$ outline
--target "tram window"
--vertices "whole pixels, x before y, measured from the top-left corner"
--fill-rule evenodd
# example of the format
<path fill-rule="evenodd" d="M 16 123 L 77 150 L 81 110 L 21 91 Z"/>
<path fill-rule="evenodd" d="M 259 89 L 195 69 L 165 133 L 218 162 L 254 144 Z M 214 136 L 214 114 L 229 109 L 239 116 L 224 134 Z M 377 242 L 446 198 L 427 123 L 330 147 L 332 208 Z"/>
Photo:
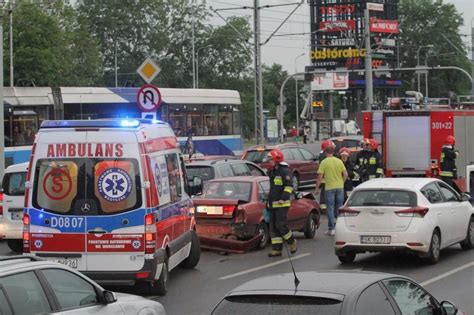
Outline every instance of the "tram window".
<path fill-rule="evenodd" d="M 237 107 L 234 107 L 233 110 L 233 134 L 237 135 L 240 134 L 240 113 Z"/>
<path fill-rule="evenodd" d="M 16 109 L 13 113 L 13 117 L 10 141 L 11 145 L 16 146 L 30 145 L 33 144 L 38 127 L 38 118 L 37 113 L 31 110 L 24 110 L 16 111 Z"/>
<path fill-rule="evenodd" d="M 217 118 L 218 105 L 212 104 L 205 104 L 204 107 L 204 124 L 203 128 L 204 130 L 203 135 L 216 135 L 218 132 Z"/>
<path fill-rule="evenodd" d="M 232 134 L 232 106 L 228 105 L 221 105 L 219 109 L 219 135 L 228 135 Z"/>
<path fill-rule="evenodd" d="M 202 105 L 187 105 L 187 119 L 186 132 L 186 136 L 192 135 L 193 136 L 199 136 L 203 135 L 203 120 Z"/>
<path fill-rule="evenodd" d="M 173 130 L 176 135 L 176 136 L 180 137 L 181 136 L 185 136 L 185 130 L 186 107 L 183 105 L 170 105 L 169 108 L 169 113 L 170 123 Z"/>

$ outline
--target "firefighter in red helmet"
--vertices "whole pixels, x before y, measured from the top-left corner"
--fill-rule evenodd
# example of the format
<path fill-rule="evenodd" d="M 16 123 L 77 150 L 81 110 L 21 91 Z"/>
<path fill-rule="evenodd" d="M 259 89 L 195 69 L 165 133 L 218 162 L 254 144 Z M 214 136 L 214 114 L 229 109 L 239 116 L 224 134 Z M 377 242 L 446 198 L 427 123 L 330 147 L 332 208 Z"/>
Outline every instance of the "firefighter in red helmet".
<path fill-rule="evenodd" d="M 355 161 L 354 169 L 357 173 L 359 176 L 359 181 L 360 183 L 364 182 L 368 180 L 368 171 L 369 159 L 371 155 L 371 151 L 369 147 L 370 141 L 370 139 L 366 138 L 364 138 L 360 143 L 362 150 L 361 150 L 356 154 Z"/>
<path fill-rule="evenodd" d="M 371 179 L 383 177 L 384 174 L 383 169 L 382 155 L 378 152 L 378 142 L 374 139 L 369 139 L 369 143 L 370 153 L 368 162 L 367 171 L 368 179 Z"/>
<path fill-rule="evenodd" d="M 290 246 L 290 251 L 293 255 L 297 250 L 297 243 L 292 232 L 288 226 L 288 212 L 291 204 L 290 197 L 293 192 L 288 164 L 284 160 L 284 156 L 281 150 L 277 149 L 273 149 L 268 155 L 269 160 L 273 166 L 268 170 L 268 174 L 270 181 L 270 190 L 267 203 L 267 207 L 270 213 L 270 232 L 272 247 L 272 251 L 267 255 L 270 257 L 277 257 L 282 255 L 283 243 L 285 240 Z"/>
<path fill-rule="evenodd" d="M 440 159 L 440 175 L 441 179 L 451 186 L 457 190 L 457 187 L 452 180 L 457 179 L 457 171 L 455 163 L 455 160 L 460 153 L 454 149 L 455 143 L 455 137 L 451 135 L 446 137 L 444 144 L 442 148 Z"/>

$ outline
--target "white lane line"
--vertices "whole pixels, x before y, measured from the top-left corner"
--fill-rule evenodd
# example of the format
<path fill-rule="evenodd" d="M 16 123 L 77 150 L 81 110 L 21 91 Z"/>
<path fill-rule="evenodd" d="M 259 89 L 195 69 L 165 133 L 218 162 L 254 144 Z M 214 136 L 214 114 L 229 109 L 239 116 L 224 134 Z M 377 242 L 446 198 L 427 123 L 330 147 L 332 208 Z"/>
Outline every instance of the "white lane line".
<path fill-rule="evenodd" d="M 420 283 L 421 286 L 426 286 L 437 281 L 442 279 L 451 275 L 467 268 L 472 267 L 474 266 L 474 262 L 471 262 L 457 268 L 451 270 L 445 273 L 444 273 L 432 278 Z"/>
<path fill-rule="evenodd" d="M 236 273 L 225 276 L 219 278 L 219 280 L 225 280 L 240 276 L 246 274 L 254 272 L 260 270 L 268 268 L 285 263 L 286 263 L 290 262 L 288 258 L 264 265 L 257 267 L 241 271 L 241 272 Z M 295 256 L 291 258 L 292 261 L 309 256 L 312 253 L 302 253 L 302 254 Z"/>

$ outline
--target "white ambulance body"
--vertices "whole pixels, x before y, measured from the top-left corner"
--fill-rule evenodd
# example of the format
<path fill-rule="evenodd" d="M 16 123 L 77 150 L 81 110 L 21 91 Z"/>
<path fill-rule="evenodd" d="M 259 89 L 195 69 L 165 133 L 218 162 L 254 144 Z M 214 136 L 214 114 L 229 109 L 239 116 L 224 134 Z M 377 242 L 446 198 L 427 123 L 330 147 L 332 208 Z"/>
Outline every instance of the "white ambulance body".
<path fill-rule="evenodd" d="M 23 239 L 25 252 L 51 259 L 77 269 L 102 284 L 134 285 L 138 284 L 152 294 L 165 294 L 169 271 L 179 265 L 191 268 L 198 264 L 200 253 L 199 242 L 195 232 L 192 202 L 185 188 L 185 171 L 177 139 L 169 125 L 160 121 L 142 120 L 90 120 L 86 121 L 46 121 L 42 123 L 32 150 L 26 190 Z"/>

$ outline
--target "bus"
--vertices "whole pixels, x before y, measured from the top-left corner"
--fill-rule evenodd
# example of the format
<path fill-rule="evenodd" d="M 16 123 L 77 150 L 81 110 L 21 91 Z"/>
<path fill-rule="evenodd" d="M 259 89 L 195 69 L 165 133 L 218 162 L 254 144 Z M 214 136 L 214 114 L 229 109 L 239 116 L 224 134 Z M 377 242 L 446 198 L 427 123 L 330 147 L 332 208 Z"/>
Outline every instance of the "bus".
<path fill-rule="evenodd" d="M 118 118 L 149 118 L 162 120 L 169 123 L 178 138 L 179 143 L 183 148 L 188 136 L 192 136 L 195 152 L 204 155 L 240 155 L 244 144 L 241 135 L 241 101 L 239 92 L 234 90 L 161 88 L 162 103 L 156 112 L 146 113 L 141 112 L 136 101 L 139 88 L 69 87 L 4 87 L 5 166 L 28 161 L 35 135 L 40 125 L 43 120 L 68 120 Z"/>

